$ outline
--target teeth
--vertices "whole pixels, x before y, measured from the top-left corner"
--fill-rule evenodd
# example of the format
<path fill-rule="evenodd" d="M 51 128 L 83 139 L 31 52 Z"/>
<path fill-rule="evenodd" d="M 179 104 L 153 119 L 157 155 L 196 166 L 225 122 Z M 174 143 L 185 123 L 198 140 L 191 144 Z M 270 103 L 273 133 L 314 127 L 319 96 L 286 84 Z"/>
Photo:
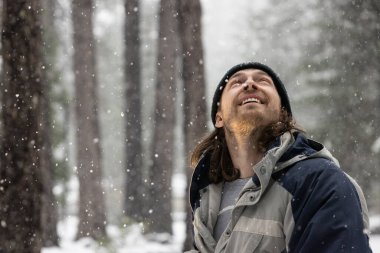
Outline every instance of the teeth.
<path fill-rule="evenodd" d="M 243 104 L 251 102 L 260 103 L 261 103 L 258 99 L 254 98 L 247 98 L 249 99 L 245 99 L 242 103 Z"/>

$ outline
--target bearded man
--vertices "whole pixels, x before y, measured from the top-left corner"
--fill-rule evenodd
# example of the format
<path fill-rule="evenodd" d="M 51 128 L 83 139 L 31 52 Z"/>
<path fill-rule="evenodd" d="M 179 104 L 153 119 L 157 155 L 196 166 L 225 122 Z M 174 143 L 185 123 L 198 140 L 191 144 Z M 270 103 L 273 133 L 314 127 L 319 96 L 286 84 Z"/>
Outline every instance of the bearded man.
<path fill-rule="evenodd" d="M 368 236 L 368 212 L 363 193 L 357 183 L 340 169 L 338 162 L 323 145 L 307 138 L 301 128 L 296 125 L 285 86 L 275 72 L 266 65 L 254 61 L 234 66 L 225 74 L 216 89 L 213 100 L 211 118 L 216 129 L 196 147 L 191 158 L 194 172 L 190 188 L 190 200 L 193 212 L 194 249 L 190 252 L 246 253 L 259 252 L 319 252 L 371 252 Z"/>

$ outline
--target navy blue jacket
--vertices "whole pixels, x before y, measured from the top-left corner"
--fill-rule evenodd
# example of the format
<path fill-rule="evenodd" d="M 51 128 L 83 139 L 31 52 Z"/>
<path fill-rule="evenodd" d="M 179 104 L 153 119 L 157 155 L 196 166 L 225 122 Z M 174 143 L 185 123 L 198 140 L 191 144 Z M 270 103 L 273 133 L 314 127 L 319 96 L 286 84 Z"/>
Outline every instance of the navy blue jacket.
<path fill-rule="evenodd" d="M 217 184 L 210 183 L 208 175 L 210 160 L 208 153 L 202 157 L 194 172 L 190 188 L 190 203 L 193 209 L 194 241 L 196 249 L 190 252 L 287 252 L 372 252 L 369 246 L 368 233 L 368 212 L 363 193 L 355 181 L 340 169 L 337 161 L 322 145 L 298 133 L 286 133 L 279 137 L 263 158 L 253 169 L 255 174 L 243 189 L 237 202 L 232 212 L 232 218 L 224 233 L 217 242 L 213 237 L 213 228 L 216 222 L 223 187 L 223 183 Z"/>

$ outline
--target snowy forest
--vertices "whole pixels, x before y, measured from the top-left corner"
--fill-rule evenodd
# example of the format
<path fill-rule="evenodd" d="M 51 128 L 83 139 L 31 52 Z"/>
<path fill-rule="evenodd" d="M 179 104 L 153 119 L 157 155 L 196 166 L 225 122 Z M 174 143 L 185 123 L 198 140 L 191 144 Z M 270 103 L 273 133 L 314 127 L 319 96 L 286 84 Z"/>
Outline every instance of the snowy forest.
<path fill-rule="evenodd" d="M 280 76 L 287 88 L 296 120 L 305 129 L 308 136 L 324 144 L 340 162 L 341 168 L 355 179 L 364 191 L 370 213 L 371 231 L 370 241 L 374 252 L 380 251 L 380 2 L 375 0 L 298 1 L 262 0 L 186 0 L 0 0 L 1 49 L 0 68 L 0 253 L 127 252 L 160 252 L 177 253 L 190 248 L 192 240 L 190 208 L 188 202 L 188 182 L 192 172 L 189 163 L 189 155 L 197 142 L 213 128 L 210 116 L 212 96 L 216 86 L 226 70 L 238 63 L 256 60 L 272 67 Z"/>

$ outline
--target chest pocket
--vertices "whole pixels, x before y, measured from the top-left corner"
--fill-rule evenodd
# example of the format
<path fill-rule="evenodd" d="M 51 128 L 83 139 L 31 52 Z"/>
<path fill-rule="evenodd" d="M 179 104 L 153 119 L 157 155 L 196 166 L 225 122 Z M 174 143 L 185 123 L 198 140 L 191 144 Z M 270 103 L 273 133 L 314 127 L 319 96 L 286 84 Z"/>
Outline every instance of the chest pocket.
<path fill-rule="evenodd" d="M 285 238 L 283 231 L 283 225 L 279 221 L 252 218 L 242 215 L 237 223 L 234 228 L 229 241 L 226 247 L 226 252 L 243 252 L 241 253 L 250 252 L 261 252 L 259 253 L 269 252 L 274 253 L 278 252 L 282 252 L 286 247 Z"/>
<path fill-rule="evenodd" d="M 242 215 L 239 219 L 235 226 L 233 230 L 236 231 L 244 232 L 249 233 L 260 234 L 266 236 L 274 237 L 279 238 L 283 238 L 285 237 L 283 231 L 283 225 L 281 222 L 272 220 L 264 219 L 253 218 Z"/>
<path fill-rule="evenodd" d="M 237 231 L 233 231 L 233 232 L 225 248 L 224 252 L 234 252 L 245 253 L 262 252 L 259 246 L 263 238 L 263 235 L 257 234 L 248 233 Z"/>

